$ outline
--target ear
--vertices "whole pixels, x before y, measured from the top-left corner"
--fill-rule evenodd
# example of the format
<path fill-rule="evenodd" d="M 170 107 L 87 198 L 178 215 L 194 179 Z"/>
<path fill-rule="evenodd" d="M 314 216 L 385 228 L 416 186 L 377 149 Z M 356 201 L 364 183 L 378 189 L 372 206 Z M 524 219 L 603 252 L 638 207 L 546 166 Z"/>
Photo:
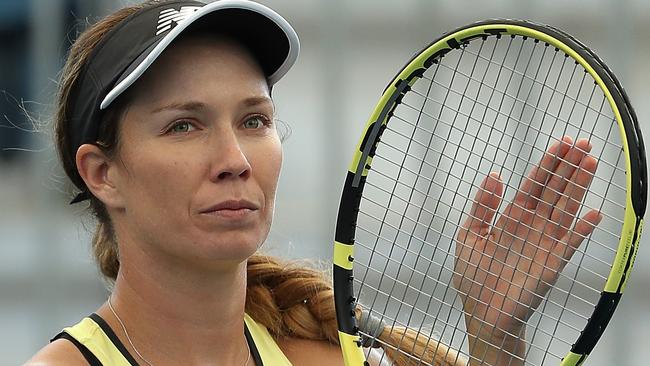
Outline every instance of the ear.
<path fill-rule="evenodd" d="M 91 144 L 83 144 L 78 149 L 76 155 L 76 165 L 79 173 L 91 193 L 100 200 L 108 207 L 119 208 L 123 208 L 123 198 L 118 188 L 118 176 L 116 163 L 111 160 L 99 147 Z"/>

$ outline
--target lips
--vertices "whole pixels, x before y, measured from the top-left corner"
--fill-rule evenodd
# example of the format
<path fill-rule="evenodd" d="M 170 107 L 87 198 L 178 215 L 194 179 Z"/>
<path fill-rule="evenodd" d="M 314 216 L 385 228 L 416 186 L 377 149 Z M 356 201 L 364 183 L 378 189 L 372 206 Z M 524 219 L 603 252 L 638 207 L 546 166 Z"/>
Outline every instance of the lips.
<path fill-rule="evenodd" d="M 249 201 L 245 200 L 228 200 L 220 202 L 201 211 L 201 213 L 209 213 L 229 211 L 240 211 L 245 210 L 254 211 L 260 209 L 259 205 L 257 205 Z"/>

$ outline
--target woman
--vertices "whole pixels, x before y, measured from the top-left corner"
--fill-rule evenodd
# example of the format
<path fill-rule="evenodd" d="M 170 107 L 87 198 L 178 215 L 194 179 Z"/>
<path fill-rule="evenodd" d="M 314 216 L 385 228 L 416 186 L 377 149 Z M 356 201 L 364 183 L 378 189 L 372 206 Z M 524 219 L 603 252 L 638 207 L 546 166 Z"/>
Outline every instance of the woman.
<path fill-rule="evenodd" d="M 88 200 L 99 225 L 93 240 L 94 255 L 103 274 L 114 283 L 112 294 L 96 313 L 64 331 L 30 360 L 29 365 L 342 365 L 342 358 L 338 347 L 331 288 L 320 272 L 292 266 L 255 253 L 269 232 L 282 157 L 281 142 L 275 126 L 271 87 L 286 73 L 296 59 L 299 46 L 295 33 L 286 21 L 268 8 L 245 1 L 221 1 L 207 5 L 193 1 L 151 1 L 115 12 L 90 28 L 75 42 L 62 75 L 56 120 L 56 143 L 65 172 L 81 191 L 72 203 Z M 478 325 L 472 353 L 505 364 L 517 364 L 509 355 L 518 353 L 522 339 L 485 339 L 479 332 L 488 328 Z M 488 216 L 480 207 L 493 205 L 494 195 L 479 196 L 472 217 Z M 518 335 L 522 326 L 514 319 L 500 319 L 500 327 Z M 587 141 L 578 141 L 575 149 L 565 144 L 557 155 L 576 154 L 574 150 L 587 150 Z M 486 191 L 497 192 L 503 187 L 494 176 L 483 184 Z M 577 155 L 578 160 L 590 162 L 588 154 Z M 465 236 L 471 236 L 473 222 L 469 222 Z M 468 307 L 476 307 L 471 298 L 463 300 Z M 458 278 L 455 285 L 472 287 Z M 490 318 L 489 312 L 483 312 L 481 321 Z M 504 344 L 503 349 L 489 344 Z"/>

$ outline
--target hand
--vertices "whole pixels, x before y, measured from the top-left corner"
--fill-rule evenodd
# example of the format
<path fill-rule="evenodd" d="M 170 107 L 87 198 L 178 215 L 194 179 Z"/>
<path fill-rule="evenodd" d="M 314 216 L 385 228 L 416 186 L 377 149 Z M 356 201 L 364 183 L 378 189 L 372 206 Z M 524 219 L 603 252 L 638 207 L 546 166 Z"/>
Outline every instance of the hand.
<path fill-rule="evenodd" d="M 508 204 L 492 225 L 504 192 L 504 186 L 498 173 L 492 172 L 483 180 L 467 219 L 457 234 L 456 257 L 453 280 L 463 303 L 470 343 L 470 353 L 489 364 L 519 364 L 525 352 L 524 333 L 526 322 L 541 302 L 585 237 L 591 233 L 603 216 L 596 210 L 589 211 L 572 226 L 586 191 L 590 184 L 597 166 L 597 160 L 589 154 L 592 145 L 585 139 L 578 139 L 574 145 L 571 138 L 567 136 L 550 147 L 541 160 L 522 183 L 512 202 Z"/>

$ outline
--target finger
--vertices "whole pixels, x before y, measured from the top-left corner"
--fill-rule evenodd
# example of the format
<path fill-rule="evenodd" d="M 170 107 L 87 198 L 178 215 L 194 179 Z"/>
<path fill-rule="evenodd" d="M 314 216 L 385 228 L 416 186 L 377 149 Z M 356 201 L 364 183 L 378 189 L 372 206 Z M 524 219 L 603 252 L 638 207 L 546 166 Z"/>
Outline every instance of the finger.
<path fill-rule="evenodd" d="M 586 155 L 581 162 L 579 168 L 574 171 L 570 181 L 565 188 L 563 193 L 555 206 L 551 215 L 551 221 L 557 224 L 558 226 L 554 233 L 550 233 L 551 236 L 557 238 L 564 236 L 569 229 L 581 204 L 587 189 L 590 185 L 597 167 L 597 161 L 593 156 Z"/>
<path fill-rule="evenodd" d="M 596 210 L 591 210 L 580 219 L 575 225 L 572 230 L 565 235 L 560 241 L 558 241 L 553 249 L 554 254 L 565 263 L 569 261 L 577 249 L 581 244 L 585 238 L 589 236 L 600 222 L 604 216 L 598 211 Z M 563 265 L 557 269 L 558 271 L 562 269 Z"/>
<path fill-rule="evenodd" d="M 485 233 L 486 230 L 489 229 L 491 222 L 500 203 L 504 187 L 499 174 L 495 172 L 491 172 L 482 182 L 480 187 L 475 196 L 473 204 L 468 217 L 463 226 L 464 228 L 480 235 Z"/>
<path fill-rule="evenodd" d="M 586 139 L 579 139 L 557 166 L 543 189 L 537 208 L 537 215 L 544 218 L 550 217 L 552 210 L 559 199 L 573 173 L 579 165 L 584 156 L 591 150 L 591 143 Z"/>
<path fill-rule="evenodd" d="M 538 200 L 547 181 L 561 159 L 564 158 L 573 143 L 571 136 L 564 136 L 561 140 L 554 143 L 547 151 L 537 166 L 533 168 L 521 185 L 519 190 L 513 199 L 513 203 L 527 209 L 532 209 L 536 207 Z"/>

